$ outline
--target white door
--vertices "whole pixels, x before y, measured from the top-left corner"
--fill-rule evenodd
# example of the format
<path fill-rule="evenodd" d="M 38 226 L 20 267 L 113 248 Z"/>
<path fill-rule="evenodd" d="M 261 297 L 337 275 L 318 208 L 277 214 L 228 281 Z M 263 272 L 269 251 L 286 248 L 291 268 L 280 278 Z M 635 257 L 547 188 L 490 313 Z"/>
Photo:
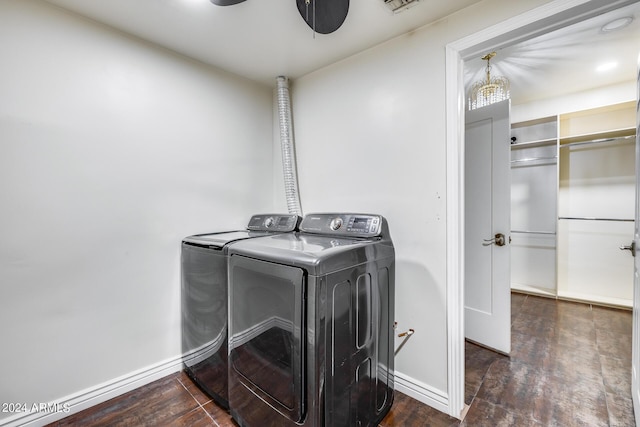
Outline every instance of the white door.
<path fill-rule="evenodd" d="M 465 338 L 508 355 L 511 344 L 510 251 L 510 191 L 511 185 L 510 172 L 510 100 L 466 112 L 465 155 L 465 269 Z"/>
<path fill-rule="evenodd" d="M 636 120 L 636 194 L 635 215 L 634 238 L 630 248 L 635 257 L 634 260 L 634 280 L 633 303 L 633 331 L 632 354 L 632 394 L 636 421 L 636 425 L 640 425 L 640 322 L 640 280 L 639 276 L 640 270 L 640 257 L 634 253 L 640 243 L 639 229 L 640 213 L 640 56 L 638 62 L 637 90 L 636 107 L 637 111 Z"/>

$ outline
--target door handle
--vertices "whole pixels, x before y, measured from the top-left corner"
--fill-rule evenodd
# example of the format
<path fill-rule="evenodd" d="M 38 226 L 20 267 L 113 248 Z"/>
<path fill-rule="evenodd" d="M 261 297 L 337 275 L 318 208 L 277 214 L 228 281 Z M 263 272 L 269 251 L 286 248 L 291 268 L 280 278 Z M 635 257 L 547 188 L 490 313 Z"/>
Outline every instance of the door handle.
<path fill-rule="evenodd" d="M 636 257 L 636 252 L 635 241 L 632 241 L 630 245 L 626 246 L 620 246 L 619 250 L 627 250 L 631 251 L 632 256 Z"/>
<path fill-rule="evenodd" d="M 498 246 L 505 246 L 506 242 L 505 236 L 501 233 L 496 233 L 493 239 L 483 239 L 483 246 L 491 246 L 489 245 L 495 244 Z"/>

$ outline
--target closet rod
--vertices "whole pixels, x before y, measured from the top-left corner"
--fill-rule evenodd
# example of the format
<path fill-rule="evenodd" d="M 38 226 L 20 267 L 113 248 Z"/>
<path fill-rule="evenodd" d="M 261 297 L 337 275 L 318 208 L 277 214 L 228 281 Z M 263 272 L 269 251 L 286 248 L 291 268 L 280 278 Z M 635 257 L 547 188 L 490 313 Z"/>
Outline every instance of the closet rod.
<path fill-rule="evenodd" d="M 603 221 L 608 221 L 627 222 L 633 222 L 636 220 L 632 219 L 624 219 L 608 218 L 586 217 L 560 217 L 557 219 L 562 220 L 582 220 Z"/>
<path fill-rule="evenodd" d="M 511 233 L 531 234 L 553 235 L 556 235 L 556 233 L 554 232 L 538 231 L 522 230 L 521 230 L 511 230 Z"/>
<path fill-rule="evenodd" d="M 558 157 L 554 156 L 552 157 L 535 157 L 529 158 L 517 159 L 511 160 L 511 163 L 517 163 L 535 161 L 540 161 L 545 160 L 552 161 L 556 162 Z"/>
<path fill-rule="evenodd" d="M 604 143 L 617 141 L 620 140 L 626 140 L 635 141 L 636 135 L 631 135 L 629 136 L 624 136 L 612 138 L 598 139 L 587 141 L 576 142 L 564 144 L 560 144 L 560 148 L 585 145 Z"/>

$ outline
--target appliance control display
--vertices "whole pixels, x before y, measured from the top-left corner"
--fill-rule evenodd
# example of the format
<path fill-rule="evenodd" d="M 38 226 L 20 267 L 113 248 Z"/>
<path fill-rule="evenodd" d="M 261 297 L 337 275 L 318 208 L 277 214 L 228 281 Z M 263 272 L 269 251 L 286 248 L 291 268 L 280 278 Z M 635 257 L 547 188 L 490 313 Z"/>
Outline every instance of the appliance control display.
<path fill-rule="evenodd" d="M 283 226 L 287 226 L 293 219 L 293 217 L 283 216 L 279 218 L 278 225 L 278 226 L 283 227 Z"/>
<path fill-rule="evenodd" d="M 264 214 L 262 215 L 254 215 L 250 220 L 247 229 L 255 231 L 276 231 L 287 232 L 296 230 L 299 220 L 299 216 L 292 214 L 283 215 L 277 214 Z"/>
<path fill-rule="evenodd" d="M 351 222 L 351 224 L 352 228 L 357 229 L 367 229 L 370 222 L 370 219 L 365 218 L 361 218 L 355 217 Z"/>
<path fill-rule="evenodd" d="M 305 217 L 300 227 L 301 231 L 313 233 L 350 236 L 359 237 L 371 237 L 380 235 L 382 231 L 382 217 L 378 215 L 360 214 L 310 214 Z"/>
<path fill-rule="evenodd" d="M 347 228 L 347 232 L 362 233 L 369 233 L 373 234 L 377 233 L 379 224 L 379 218 L 372 216 L 355 216 L 350 218 Z"/>

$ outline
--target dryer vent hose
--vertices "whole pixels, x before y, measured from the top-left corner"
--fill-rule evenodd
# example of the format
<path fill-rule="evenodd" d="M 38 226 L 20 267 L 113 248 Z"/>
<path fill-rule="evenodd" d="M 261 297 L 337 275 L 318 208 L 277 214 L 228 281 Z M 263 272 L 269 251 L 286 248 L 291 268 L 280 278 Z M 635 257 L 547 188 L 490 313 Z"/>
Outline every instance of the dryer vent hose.
<path fill-rule="evenodd" d="M 288 78 L 280 75 L 277 79 L 277 90 L 278 110 L 280 134 L 283 168 L 285 191 L 288 213 L 302 216 L 302 212 L 299 195 L 295 152 L 293 136 L 291 106 L 289 90 Z"/>

